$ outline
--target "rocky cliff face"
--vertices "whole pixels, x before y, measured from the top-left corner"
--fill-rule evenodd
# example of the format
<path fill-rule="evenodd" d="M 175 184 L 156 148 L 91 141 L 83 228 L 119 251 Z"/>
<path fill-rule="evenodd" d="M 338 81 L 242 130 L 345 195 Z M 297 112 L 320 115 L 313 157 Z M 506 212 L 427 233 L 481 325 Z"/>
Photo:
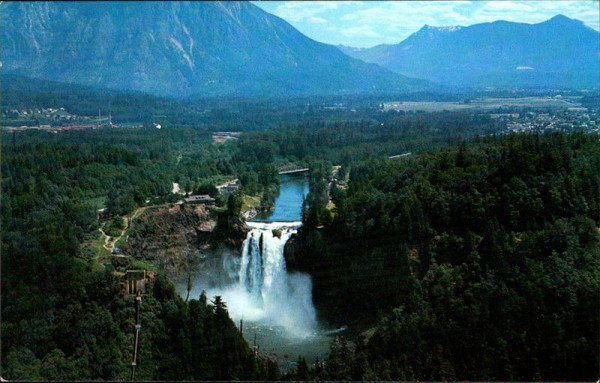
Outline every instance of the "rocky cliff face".
<path fill-rule="evenodd" d="M 131 223 L 131 232 L 122 250 L 123 254 L 139 260 L 145 260 L 151 262 L 175 277 L 183 275 L 192 270 L 221 246 L 225 245 L 237 249 L 241 248 L 240 238 L 244 238 L 248 229 L 242 224 L 234 226 L 224 226 L 218 224 L 218 218 L 203 206 L 174 206 L 176 207 L 151 209 Z"/>
<path fill-rule="evenodd" d="M 294 271 L 299 270 L 303 270 L 302 266 L 302 256 L 306 250 L 306 247 L 303 241 L 299 239 L 296 233 L 289 238 L 284 247 L 284 255 L 286 262 L 286 266 L 289 270 Z"/>
<path fill-rule="evenodd" d="M 348 57 L 332 46 L 309 39 L 283 20 L 264 11 L 249 2 L 209 2 L 190 1 L 182 2 L 163 1 L 157 2 L 5 2 L 0 5 L 3 72 L 44 79 L 149 93 L 162 96 L 221 95 L 270 96 L 274 95 L 352 93 L 386 91 L 402 91 L 420 89 L 425 82 L 409 79 L 377 66 Z"/>

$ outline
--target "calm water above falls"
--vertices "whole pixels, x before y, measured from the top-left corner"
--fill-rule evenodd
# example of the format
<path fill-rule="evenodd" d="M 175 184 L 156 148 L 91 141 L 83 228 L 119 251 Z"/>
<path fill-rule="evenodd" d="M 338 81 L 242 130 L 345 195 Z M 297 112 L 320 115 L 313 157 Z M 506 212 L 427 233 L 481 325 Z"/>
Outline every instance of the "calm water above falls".
<path fill-rule="evenodd" d="M 273 211 L 265 213 L 261 213 L 251 220 L 255 222 L 284 222 L 301 221 L 302 213 L 302 205 L 304 197 L 308 194 L 309 189 L 306 175 L 296 175 L 292 176 L 284 175 L 280 177 L 280 192 L 275 202 L 275 207 Z"/>

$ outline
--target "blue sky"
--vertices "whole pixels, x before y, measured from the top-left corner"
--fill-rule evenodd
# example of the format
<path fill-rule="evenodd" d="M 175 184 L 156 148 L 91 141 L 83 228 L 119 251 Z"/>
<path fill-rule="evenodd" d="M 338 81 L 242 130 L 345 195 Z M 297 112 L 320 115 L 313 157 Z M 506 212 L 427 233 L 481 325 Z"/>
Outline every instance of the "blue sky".
<path fill-rule="evenodd" d="M 501 1 L 255 1 L 251 2 L 266 11 L 282 18 L 309 37 L 315 40 L 331 44 L 342 44 L 357 47 L 369 47 L 384 43 L 391 44 L 398 43 L 425 25 L 436 26 L 470 25 L 499 20 L 528 23 L 538 23 L 560 14 L 583 21 L 586 25 L 600 31 L 599 0 L 559 1 L 554 0 L 532 1 L 517 1 L 503 0 Z"/>

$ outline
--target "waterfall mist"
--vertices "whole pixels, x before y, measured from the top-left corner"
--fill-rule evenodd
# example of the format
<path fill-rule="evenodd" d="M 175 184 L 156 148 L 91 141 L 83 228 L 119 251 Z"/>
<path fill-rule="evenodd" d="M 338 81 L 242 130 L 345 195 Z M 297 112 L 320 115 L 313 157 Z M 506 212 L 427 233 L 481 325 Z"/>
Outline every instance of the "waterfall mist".
<path fill-rule="evenodd" d="M 244 242 L 241 258 L 233 254 L 224 253 L 221 258 L 221 263 L 217 262 L 208 263 L 195 282 L 192 296 L 197 297 L 202 290 L 206 290 L 209 298 L 220 295 L 226 303 L 231 316 L 238 324 L 240 319 L 246 321 L 274 327 L 281 327 L 286 336 L 301 339 L 316 335 L 318 328 L 315 310 L 312 300 L 312 283 L 309 275 L 302 273 L 287 273 L 283 254 L 284 245 L 300 224 L 299 222 L 288 223 L 276 222 L 267 223 L 247 222 L 252 229 Z"/>

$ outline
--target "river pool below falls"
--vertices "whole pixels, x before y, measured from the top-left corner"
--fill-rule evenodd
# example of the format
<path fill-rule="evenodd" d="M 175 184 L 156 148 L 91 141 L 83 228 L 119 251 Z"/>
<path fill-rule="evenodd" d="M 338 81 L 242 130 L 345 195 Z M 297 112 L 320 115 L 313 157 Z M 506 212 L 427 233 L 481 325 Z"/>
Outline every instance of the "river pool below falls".
<path fill-rule="evenodd" d="M 251 347 L 258 346 L 259 352 L 277 360 L 281 370 L 285 372 L 293 368 L 299 356 L 304 356 L 309 364 L 317 358 L 322 361 L 328 354 L 333 334 L 339 331 L 324 328 L 319 324 L 312 300 L 312 284 L 310 276 L 304 273 L 291 273 L 287 271 L 283 254 L 284 245 L 301 225 L 300 220 L 303 200 L 308 192 L 307 179 L 303 176 L 281 176 L 280 193 L 275 203 L 275 210 L 269 215 L 260 216 L 247 223 L 251 230 L 248 234 L 240 254 L 233 251 L 220 251 L 206 258 L 194 276 L 190 298 L 197 299 L 204 289 L 210 301 L 219 294 L 225 302 L 231 316 L 238 327 L 243 323 L 243 334 Z M 176 286 L 182 296 L 186 296 L 186 281 Z"/>

